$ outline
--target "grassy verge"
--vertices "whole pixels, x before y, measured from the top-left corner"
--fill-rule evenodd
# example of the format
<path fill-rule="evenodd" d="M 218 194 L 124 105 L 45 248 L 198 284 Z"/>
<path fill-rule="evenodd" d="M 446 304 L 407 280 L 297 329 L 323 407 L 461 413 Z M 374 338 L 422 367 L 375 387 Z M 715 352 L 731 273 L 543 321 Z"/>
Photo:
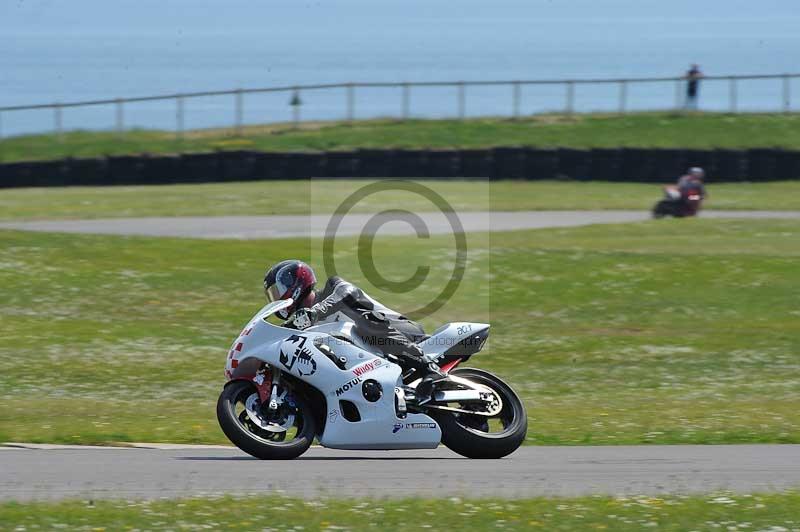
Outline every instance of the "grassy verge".
<path fill-rule="evenodd" d="M 245 129 L 242 137 L 235 137 L 230 129 L 190 131 L 180 143 L 171 132 L 152 130 L 132 130 L 120 136 L 113 132 L 70 131 L 58 139 L 50 134 L 13 137 L 0 141 L 0 161 L 47 159 L 140 153 L 172 153 L 183 151 L 254 149 L 273 151 L 298 150 L 333 150 L 359 148 L 475 148 L 514 145 L 574 147 L 637 147 L 726 148 L 771 147 L 800 148 L 800 116 L 781 114 L 735 115 L 708 113 L 677 114 L 667 113 L 643 113 L 623 116 L 596 114 L 564 116 L 546 115 L 514 120 L 494 118 L 459 120 L 414 120 L 408 121 L 376 120 L 347 123 L 330 123 L 308 124 L 297 130 L 285 125 L 254 126 Z"/>
<path fill-rule="evenodd" d="M 447 306 L 422 322 L 429 329 L 447 321 L 468 320 L 494 323 L 487 349 L 474 363 L 508 378 L 526 401 L 530 417 L 529 443 L 570 444 L 800 442 L 800 372 L 796 363 L 800 347 L 800 225 L 795 221 L 745 221 L 698 219 L 564 229 L 469 235 L 467 274 Z M 223 362 L 230 340 L 261 303 L 263 267 L 292 255 L 320 265 L 319 241 L 217 241 L 0 232 L 0 440 L 80 443 L 122 441 L 224 442 L 212 410 L 222 383 Z M 428 239 L 398 238 L 375 240 L 375 264 L 387 279 L 406 279 L 418 264 L 433 266 L 422 288 L 406 295 L 368 289 L 372 295 L 401 310 L 415 308 L 446 284 L 453 255 L 449 236 Z M 337 238 L 336 259 L 340 274 L 369 288 L 357 265 L 358 244 L 354 239 Z"/>
<path fill-rule="evenodd" d="M 349 194 L 365 185 L 367 181 L 314 180 L 310 182 L 287 181 L 210 184 L 116 187 L 81 187 L 10 189 L 0 191 L 0 220 L 86 219 L 95 218 L 151 216 L 191 216 L 300 214 L 333 212 Z M 464 181 L 425 181 L 425 185 L 442 195 L 457 212 L 488 209 L 510 211 L 523 210 L 650 209 L 662 194 L 659 185 L 597 182 L 503 181 L 477 183 Z M 800 210 L 800 181 L 763 183 L 712 184 L 709 188 L 711 197 L 704 207 L 708 209 Z M 371 200 L 360 202 L 353 211 L 376 212 L 384 208 L 385 203 L 402 205 L 417 212 L 435 210 L 434 206 L 419 195 L 400 192 L 384 192 L 379 201 Z"/>
<path fill-rule="evenodd" d="M 388 530 L 411 529 L 452 530 L 638 530 L 655 526 L 659 530 L 798 530 L 800 497 L 797 493 L 749 495 L 718 494 L 705 496 L 542 498 L 519 500 L 408 499 L 399 501 L 383 500 L 327 500 L 305 501 L 278 496 L 238 498 L 192 499 L 150 502 L 118 501 L 0 504 L 0 530 L 45 529 L 67 528 L 73 530 L 196 530 L 200 529 L 227 530 Z"/>

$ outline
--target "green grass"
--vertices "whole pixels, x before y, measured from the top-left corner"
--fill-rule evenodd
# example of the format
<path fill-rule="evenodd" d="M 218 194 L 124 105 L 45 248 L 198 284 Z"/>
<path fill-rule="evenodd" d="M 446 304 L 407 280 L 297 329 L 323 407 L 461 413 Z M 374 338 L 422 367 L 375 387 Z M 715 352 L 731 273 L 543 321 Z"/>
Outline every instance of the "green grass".
<path fill-rule="evenodd" d="M 429 329 L 449 320 L 491 321 L 493 328 L 487 348 L 473 363 L 506 377 L 526 401 L 530 418 L 528 444 L 571 444 L 800 442 L 800 267 L 800 224 L 796 221 L 688 219 L 564 229 L 469 235 L 467 276 L 447 306 L 422 322 Z M 51 234 L 0 231 L 0 440 L 85 443 L 127 441 L 225 442 L 212 411 L 223 381 L 222 366 L 231 340 L 262 302 L 261 280 L 265 266 L 287 257 L 305 258 L 321 269 L 319 241 L 218 241 Z M 428 300 L 448 280 L 453 256 L 451 237 L 376 239 L 375 260 L 379 272 L 390 279 L 405 279 L 420 264 L 433 266 L 422 288 L 404 295 L 369 289 L 370 294 L 405 312 Z M 368 288 L 357 265 L 357 242 L 341 237 L 335 248 L 339 273 Z"/>
<path fill-rule="evenodd" d="M 308 214 L 310 204 L 314 213 L 333 212 L 350 193 L 365 185 L 368 181 L 314 180 L 309 182 L 288 181 L 148 186 L 37 188 L 0 190 L 0 220 L 80 219 L 149 216 L 193 216 L 293 214 Z M 512 181 L 477 182 L 455 181 L 425 181 L 424 185 L 441 194 L 456 211 L 493 210 L 549 210 L 622 209 L 647 210 L 663 195 L 659 185 L 596 182 Z M 711 195 L 704 208 L 723 209 L 800 210 L 800 181 L 764 183 L 710 184 L 709 191 Z M 359 203 L 353 211 L 374 212 L 382 209 L 385 203 L 400 204 L 417 212 L 429 211 L 436 208 L 420 196 L 402 192 L 386 192 Z"/>
<path fill-rule="evenodd" d="M 53 503 L 0 503 L 0 530 L 18 530 L 67 528 L 71 530 L 253 530 L 447 530 L 640 530 L 652 527 L 661 530 L 764 530 L 780 531 L 797 530 L 800 526 L 800 494 L 790 493 L 745 495 L 719 494 L 701 496 L 540 498 L 518 500 L 474 499 L 407 499 L 398 501 L 370 499 L 346 500 L 298 500 L 277 495 L 241 498 L 197 498 L 172 501 L 73 501 Z"/>
<path fill-rule="evenodd" d="M 358 148 L 475 148 L 513 145 L 575 147 L 633 147 L 730 148 L 771 147 L 800 148 L 800 116 L 783 114 L 734 115 L 711 113 L 641 113 L 622 116 L 602 114 L 564 116 L 544 115 L 517 120 L 490 118 L 462 120 L 413 120 L 404 122 L 388 120 L 361 121 L 350 124 L 338 122 L 307 124 L 297 131 L 284 124 L 247 127 L 241 137 L 235 137 L 230 129 L 192 131 L 180 143 L 171 132 L 151 130 L 133 130 L 121 135 L 111 132 L 72 131 L 64 133 L 60 140 L 51 134 L 10 137 L 0 142 L 0 161 L 49 159 L 139 153 L 173 153 L 183 151 L 250 149 L 273 151 L 300 150 L 340 150 Z"/>

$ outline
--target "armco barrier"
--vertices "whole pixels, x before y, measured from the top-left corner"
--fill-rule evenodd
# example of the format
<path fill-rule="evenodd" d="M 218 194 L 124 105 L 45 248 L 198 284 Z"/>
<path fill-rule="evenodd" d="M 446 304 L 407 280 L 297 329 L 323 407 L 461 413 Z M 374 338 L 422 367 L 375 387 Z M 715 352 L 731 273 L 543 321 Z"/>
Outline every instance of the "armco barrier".
<path fill-rule="evenodd" d="M 392 175 L 392 167 L 395 153 L 394 150 L 363 149 L 358 151 L 358 156 L 360 160 L 360 171 L 361 177 L 370 177 L 375 178 L 388 176 Z M 307 175 L 313 176 L 317 174 L 312 173 Z"/>
<path fill-rule="evenodd" d="M 257 157 L 255 170 L 256 174 L 256 179 L 268 180 L 289 179 L 294 179 L 297 177 L 290 172 L 288 154 L 282 153 L 274 153 L 266 152 Z"/>
<path fill-rule="evenodd" d="M 528 179 L 527 164 L 527 150 L 524 148 L 516 148 L 512 147 L 508 148 L 499 147 L 492 150 L 494 161 L 494 171 L 491 177 L 494 179 Z"/>
<path fill-rule="evenodd" d="M 718 175 L 716 167 L 715 152 L 712 150 L 684 150 L 684 164 L 688 167 L 702 167 L 709 176 Z"/>
<path fill-rule="evenodd" d="M 655 149 L 650 151 L 653 162 L 653 169 L 652 180 L 658 182 L 670 181 L 685 173 L 687 168 L 683 150 L 671 149 Z"/>
<path fill-rule="evenodd" d="M 428 175 L 432 177 L 447 178 L 455 178 L 462 176 L 461 164 L 461 160 L 459 152 L 454 150 L 432 150 L 427 152 L 428 162 Z"/>
<path fill-rule="evenodd" d="M 562 148 L 558 150 L 558 167 L 556 177 L 560 179 L 564 179 L 583 180 L 589 178 L 590 158 L 590 151 L 587 150 Z"/>
<path fill-rule="evenodd" d="M 13 163 L 6 163 L 0 167 L 0 188 L 10 188 L 32 186 L 32 174 L 31 168 L 34 163 L 28 162 L 17 162 Z"/>
<path fill-rule="evenodd" d="M 286 154 L 284 161 L 286 172 L 286 179 L 307 179 L 311 176 L 321 176 L 325 174 L 327 160 L 325 154 L 320 152 L 297 152 Z M 251 179 L 259 179 L 256 172 Z"/>
<path fill-rule="evenodd" d="M 621 181 L 634 182 L 650 182 L 654 181 L 654 172 L 653 159 L 651 150 L 639 148 L 623 148 L 620 152 L 619 178 Z"/>
<path fill-rule="evenodd" d="M 558 156 L 558 150 L 551 149 L 527 148 L 526 165 L 526 173 L 527 179 L 534 180 L 548 180 L 557 178 L 559 161 Z"/>
<path fill-rule="evenodd" d="M 325 171 L 322 177 L 337 178 L 349 178 L 360 175 L 360 161 L 358 152 L 350 151 L 344 152 L 330 152 L 327 154 Z"/>
<path fill-rule="evenodd" d="M 481 178 L 486 179 L 493 175 L 494 171 L 494 166 L 493 151 L 485 149 L 467 149 L 458 151 L 461 163 L 461 167 L 462 177 L 469 178 Z"/>
<path fill-rule="evenodd" d="M 164 183 L 175 183 L 178 177 L 182 172 L 182 160 L 180 156 L 174 155 L 155 155 L 144 158 L 144 178 L 145 182 L 153 184 Z"/>
<path fill-rule="evenodd" d="M 747 179 L 747 153 L 741 150 L 719 149 L 715 151 L 715 166 L 714 173 L 708 175 L 718 179 L 722 179 L 728 181 L 742 181 Z"/>
<path fill-rule="evenodd" d="M 221 181 L 244 181 L 254 179 L 258 155 L 258 152 L 248 151 L 234 151 L 230 152 L 219 152 L 217 158 L 217 168 Z"/>
<path fill-rule="evenodd" d="M 394 152 L 392 163 L 390 176 L 400 178 L 420 178 L 428 175 L 428 152 L 424 150 L 398 150 Z"/>
<path fill-rule="evenodd" d="M 620 154 L 620 149 L 592 149 L 590 155 L 590 166 L 586 177 L 594 180 L 613 181 L 617 181 L 621 179 L 620 174 L 621 169 Z"/>
<path fill-rule="evenodd" d="M 194 153 L 181 155 L 181 171 L 176 181 L 179 182 L 198 182 L 221 181 L 223 177 L 219 167 L 219 159 L 217 153 Z"/>
<path fill-rule="evenodd" d="M 800 152 L 788 151 L 780 150 L 775 153 L 775 169 L 774 174 L 779 179 L 800 179 Z"/>
<path fill-rule="evenodd" d="M 137 156 L 114 156 L 108 158 L 108 169 L 107 178 L 110 184 L 119 185 L 127 185 L 141 183 L 143 182 L 144 168 L 144 164 L 145 158 Z"/>
<path fill-rule="evenodd" d="M 766 181 L 775 179 L 776 153 L 779 150 L 771 149 L 750 149 L 747 154 L 748 167 L 747 174 L 749 179 L 755 181 Z"/>
<path fill-rule="evenodd" d="M 368 150 L 329 152 L 296 152 L 282 153 L 247 151 L 154 155 L 121 156 L 8 163 L 0 164 L 0 188 L 43 186 L 150 184 L 324 178 L 376 178 L 387 177 L 425 179 L 437 178 L 520 179 L 559 179 L 670 183 L 692 166 L 702 166 L 706 170 L 709 182 L 800 179 L 800 151 L 761 148 L 746 150 L 715 149 L 705 150 L 614 148 L 591 149 L 501 147 L 492 149 L 435 150 Z"/>
<path fill-rule="evenodd" d="M 108 161 L 104 158 L 88 158 L 72 159 L 64 160 L 67 177 L 64 184 L 68 186 L 95 186 L 105 184 L 108 174 Z"/>

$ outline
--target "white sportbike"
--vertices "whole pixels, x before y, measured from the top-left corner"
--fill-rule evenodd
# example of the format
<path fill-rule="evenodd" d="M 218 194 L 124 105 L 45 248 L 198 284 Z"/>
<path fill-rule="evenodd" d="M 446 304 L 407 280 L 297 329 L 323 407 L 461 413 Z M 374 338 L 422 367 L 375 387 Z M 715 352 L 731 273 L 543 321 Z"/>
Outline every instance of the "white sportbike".
<path fill-rule="evenodd" d="M 291 306 L 293 300 L 282 300 L 265 305 L 248 323 L 233 344 L 227 358 L 225 373 L 227 382 L 218 400 L 217 415 L 221 428 L 229 439 L 242 450 L 260 459 L 292 459 L 304 453 L 316 437 L 323 447 L 341 449 L 416 449 L 435 448 L 441 443 L 463 456 L 474 458 L 499 458 L 514 452 L 526 438 L 527 416 L 522 402 L 510 387 L 493 374 L 477 369 L 455 367 L 482 349 L 488 335 L 490 325 L 475 323 L 448 323 L 419 343 L 427 361 L 439 363 L 442 374 L 424 379 L 412 371 L 406 371 L 391 357 L 386 357 L 356 334 L 353 323 L 344 321 L 317 325 L 301 331 L 272 324 L 266 320 L 278 311 Z"/>

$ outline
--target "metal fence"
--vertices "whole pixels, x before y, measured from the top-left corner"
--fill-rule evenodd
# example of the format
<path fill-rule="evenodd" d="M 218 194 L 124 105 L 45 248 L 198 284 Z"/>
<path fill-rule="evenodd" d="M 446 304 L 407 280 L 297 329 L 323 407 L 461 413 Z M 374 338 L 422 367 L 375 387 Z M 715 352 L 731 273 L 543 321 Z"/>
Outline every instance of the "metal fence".
<path fill-rule="evenodd" d="M 468 116 L 507 116 L 511 118 L 546 112 L 572 113 L 591 111 L 624 113 L 636 110 L 677 110 L 686 108 L 686 79 L 682 77 L 651 77 L 646 78 L 477 81 L 367 82 L 288 86 L 180 93 L 161 95 L 0 107 L 0 138 L 4 138 L 3 124 L 18 125 L 25 123 L 25 112 L 42 111 L 52 113 L 52 132 L 59 138 L 65 130 L 64 115 L 66 109 L 109 106 L 113 107 L 113 114 L 108 114 L 105 129 L 113 122 L 113 129 L 121 134 L 126 130 L 126 110 L 141 102 L 171 103 L 172 112 L 165 106 L 157 109 L 160 116 L 174 112 L 173 128 L 177 138 L 181 139 L 187 129 L 186 115 L 190 102 L 210 97 L 227 99 L 228 116 L 221 127 L 231 127 L 235 134 L 241 135 L 245 126 L 246 97 L 271 94 L 283 96 L 285 114 L 259 115 L 253 123 L 288 122 L 297 126 L 305 120 L 347 120 L 378 117 L 406 119 L 446 116 L 461 119 L 467 118 L 471 93 L 488 88 L 494 89 L 494 96 L 483 95 L 476 105 L 478 111 Z M 792 112 L 793 93 L 800 85 L 794 82 L 800 74 L 777 74 L 769 75 L 705 76 L 700 83 L 709 96 L 704 98 L 703 110 L 737 113 L 748 111 Z M 359 95 L 374 89 L 389 89 L 399 91 L 396 100 L 384 97 L 371 100 L 368 111 L 361 113 Z M 594 107 L 579 108 L 576 103 L 576 91 L 584 86 L 605 87 L 592 99 Z M 438 88 L 452 90 L 449 96 L 429 98 L 419 111 L 413 108 L 413 96 L 423 91 Z M 741 85 L 747 82 L 768 83 L 755 90 L 757 105 L 742 106 L 742 97 L 753 92 L 742 90 Z M 533 105 L 526 105 L 525 91 L 534 88 L 547 88 L 547 101 L 540 97 Z M 326 102 L 326 113 L 306 113 L 307 104 L 316 100 Z M 647 88 L 635 102 L 630 93 L 641 86 Z M 77 126 L 82 129 L 92 129 L 92 124 L 82 123 Z M 199 127 L 211 127 L 210 122 Z M 728 88 L 721 91 L 720 84 Z"/>

